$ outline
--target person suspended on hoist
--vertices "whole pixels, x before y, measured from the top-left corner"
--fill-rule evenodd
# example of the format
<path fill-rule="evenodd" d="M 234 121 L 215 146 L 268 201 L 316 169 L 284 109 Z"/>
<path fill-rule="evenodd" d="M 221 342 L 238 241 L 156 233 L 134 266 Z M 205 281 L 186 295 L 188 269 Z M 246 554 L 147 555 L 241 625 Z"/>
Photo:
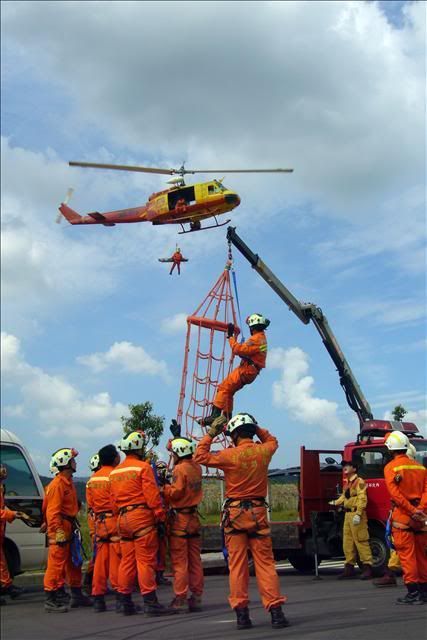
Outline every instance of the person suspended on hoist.
<path fill-rule="evenodd" d="M 180 266 L 181 262 L 187 262 L 188 260 L 182 255 L 181 250 L 178 246 L 175 251 L 170 258 L 163 259 L 161 258 L 158 260 L 161 262 L 172 262 L 172 266 L 170 270 L 169 275 L 172 275 L 173 270 L 174 272 L 175 267 L 177 267 L 178 275 L 180 275 Z"/>
<path fill-rule="evenodd" d="M 201 420 L 200 424 L 207 426 L 211 424 L 215 418 L 223 413 L 229 418 L 233 410 L 234 394 L 244 386 L 253 382 L 260 372 L 266 366 L 267 346 L 265 331 L 271 322 L 261 314 L 255 313 L 248 316 L 246 322 L 251 334 L 250 338 L 243 343 L 239 343 L 235 335 L 235 327 L 233 323 L 228 323 L 227 335 L 230 346 L 232 350 L 232 354 L 240 357 L 241 361 L 238 367 L 232 370 L 228 376 L 218 385 L 210 416 Z"/>

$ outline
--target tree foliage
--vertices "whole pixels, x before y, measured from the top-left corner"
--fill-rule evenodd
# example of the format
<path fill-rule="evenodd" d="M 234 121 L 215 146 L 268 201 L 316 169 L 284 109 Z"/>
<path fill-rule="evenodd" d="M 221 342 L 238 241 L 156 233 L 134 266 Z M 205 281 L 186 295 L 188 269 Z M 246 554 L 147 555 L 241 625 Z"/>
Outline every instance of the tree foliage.
<path fill-rule="evenodd" d="M 391 413 L 392 413 L 393 419 L 396 421 L 401 422 L 406 414 L 407 414 L 407 410 L 401 405 L 400 404 L 395 406 Z"/>
<path fill-rule="evenodd" d="M 146 449 L 147 454 L 150 450 L 158 445 L 164 429 L 164 423 L 165 417 L 157 415 L 153 413 L 153 406 L 151 402 L 147 401 L 139 404 L 128 404 L 130 416 L 126 417 L 122 415 L 121 419 L 123 430 L 125 435 L 133 431 L 143 431 L 145 435 Z"/>

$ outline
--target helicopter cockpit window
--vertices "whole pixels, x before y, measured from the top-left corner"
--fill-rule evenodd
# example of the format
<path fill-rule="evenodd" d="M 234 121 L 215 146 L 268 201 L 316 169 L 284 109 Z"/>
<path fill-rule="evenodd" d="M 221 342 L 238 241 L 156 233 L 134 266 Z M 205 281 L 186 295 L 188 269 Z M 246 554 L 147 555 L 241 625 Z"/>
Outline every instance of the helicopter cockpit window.
<path fill-rule="evenodd" d="M 208 185 L 208 193 L 209 195 L 213 194 L 217 194 L 222 192 L 221 186 L 219 183 L 216 183 Z"/>

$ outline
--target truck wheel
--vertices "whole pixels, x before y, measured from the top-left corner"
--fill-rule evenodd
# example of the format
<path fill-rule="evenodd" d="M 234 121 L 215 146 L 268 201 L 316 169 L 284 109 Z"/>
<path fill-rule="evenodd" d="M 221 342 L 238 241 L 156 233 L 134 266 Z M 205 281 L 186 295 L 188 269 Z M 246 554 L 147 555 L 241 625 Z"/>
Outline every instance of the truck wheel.
<path fill-rule="evenodd" d="M 301 552 L 288 553 L 288 559 L 291 564 L 295 569 L 301 573 L 306 574 L 312 574 L 315 570 L 315 561 L 314 557 Z M 320 563 L 320 559 L 318 559 L 318 566 Z"/>
<path fill-rule="evenodd" d="M 389 555 L 389 550 L 385 541 L 385 530 L 378 526 L 374 526 L 369 529 L 369 541 L 373 557 L 373 563 L 372 567 L 374 575 L 382 576 L 387 566 Z"/>

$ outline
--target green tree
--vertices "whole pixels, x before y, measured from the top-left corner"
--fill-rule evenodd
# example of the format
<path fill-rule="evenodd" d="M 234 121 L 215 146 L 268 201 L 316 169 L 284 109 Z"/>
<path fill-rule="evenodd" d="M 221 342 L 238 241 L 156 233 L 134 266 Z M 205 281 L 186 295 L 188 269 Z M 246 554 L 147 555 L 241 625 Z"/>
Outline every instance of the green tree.
<path fill-rule="evenodd" d="M 391 413 L 392 413 L 393 418 L 396 422 L 397 421 L 401 422 L 406 414 L 407 414 L 407 410 L 401 405 L 400 404 L 396 406 L 395 406 Z"/>
<path fill-rule="evenodd" d="M 126 417 L 122 415 L 121 419 L 123 430 L 125 435 L 133 431 L 143 431 L 145 435 L 146 449 L 146 454 L 150 454 L 150 450 L 158 445 L 164 429 L 164 417 L 152 413 L 153 407 L 152 403 L 147 401 L 139 404 L 128 404 L 130 416 Z"/>

